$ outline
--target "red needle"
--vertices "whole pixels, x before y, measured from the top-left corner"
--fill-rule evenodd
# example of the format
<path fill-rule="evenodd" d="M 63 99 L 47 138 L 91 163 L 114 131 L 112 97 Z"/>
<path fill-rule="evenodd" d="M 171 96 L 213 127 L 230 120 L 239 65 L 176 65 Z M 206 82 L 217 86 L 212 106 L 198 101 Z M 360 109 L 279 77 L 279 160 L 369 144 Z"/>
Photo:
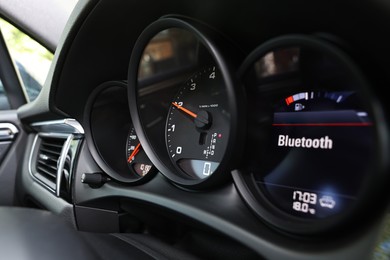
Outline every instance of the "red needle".
<path fill-rule="evenodd" d="M 133 160 L 134 156 L 139 152 L 141 144 L 139 143 L 135 148 L 131 154 L 128 158 L 127 162 L 128 160 L 128 164 L 129 163 Z"/>
<path fill-rule="evenodd" d="M 194 118 L 197 118 L 197 114 L 196 114 L 189 110 L 183 107 L 178 105 L 176 102 L 172 102 L 172 106 L 173 105 L 177 108 L 181 110 L 189 115 Z"/>

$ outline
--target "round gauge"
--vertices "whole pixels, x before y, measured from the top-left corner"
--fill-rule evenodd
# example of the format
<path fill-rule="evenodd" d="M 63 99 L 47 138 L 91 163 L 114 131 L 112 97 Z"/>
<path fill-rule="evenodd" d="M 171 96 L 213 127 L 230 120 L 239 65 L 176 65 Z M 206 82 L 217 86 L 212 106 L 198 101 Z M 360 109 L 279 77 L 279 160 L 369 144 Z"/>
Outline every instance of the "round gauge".
<path fill-rule="evenodd" d="M 172 162 L 180 171 L 195 179 L 201 179 L 209 177 L 218 167 L 224 155 L 227 144 L 227 138 L 229 135 L 229 115 L 227 112 L 226 93 L 220 73 L 215 66 L 209 66 L 192 75 L 186 82 L 185 82 L 172 102 L 168 114 L 166 130 L 166 142 L 169 155 Z"/>
<path fill-rule="evenodd" d="M 154 167 L 147 156 L 142 148 L 140 141 L 139 141 L 134 128 L 132 126 L 129 132 L 127 140 L 126 153 L 126 158 L 129 169 L 141 177 L 142 177 L 151 172 L 153 172 L 154 168 Z"/>
<path fill-rule="evenodd" d="M 134 46 L 129 65 L 129 74 L 128 93 L 130 109 L 136 131 L 146 153 L 152 162 L 161 173 L 175 184 L 182 187 L 193 189 L 201 189 L 222 183 L 231 177 L 230 171 L 240 158 L 242 131 L 244 130 L 242 121 L 246 118 L 238 118 L 240 108 L 238 104 L 242 96 L 240 88 L 236 85 L 235 74 L 231 61 L 238 52 L 217 32 L 189 18 L 165 17 L 153 23 L 144 30 Z M 224 46 L 223 50 L 229 52 L 221 52 L 219 46 Z"/>
<path fill-rule="evenodd" d="M 150 179 L 156 172 L 154 167 L 146 155 L 141 146 L 134 128 L 130 115 L 128 107 L 128 101 L 126 97 L 126 83 L 119 81 L 112 81 L 103 84 L 96 88 L 89 99 L 87 104 L 85 113 L 86 117 L 86 139 L 92 155 L 98 166 L 114 180 L 130 184 L 140 184 Z"/>
<path fill-rule="evenodd" d="M 248 94 L 248 110 L 252 112 L 248 121 L 248 128 L 245 167 L 232 173 L 240 192 L 250 207 L 263 219 L 277 228 L 294 233 L 311 234 L 335 231 L 341 228 L 353 228 L 363 212 L 372 206 L 365 203 L 367 198 L 379 200 L 385 166 L 381 155 L 384 150 L 384 135 L 376 127 L 376 120 L 383 120 L 380 112 L 375 105 L 375 97 L 370 93 L 368 84 L 357 67 L 345 53 L 325 40 L 314 37 L 302 36 L 287 36 L 269 41 L 254 51 L 244 63 L 241 72 Z"/>

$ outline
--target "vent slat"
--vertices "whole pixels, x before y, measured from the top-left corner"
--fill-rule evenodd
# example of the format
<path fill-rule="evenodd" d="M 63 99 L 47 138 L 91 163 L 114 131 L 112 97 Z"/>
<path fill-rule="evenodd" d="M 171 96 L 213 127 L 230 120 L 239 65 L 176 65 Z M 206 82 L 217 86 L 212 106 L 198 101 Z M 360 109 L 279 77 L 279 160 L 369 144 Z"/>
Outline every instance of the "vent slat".
<path fill-rule="evenodd" d="M 55 171 L 56 173 L 57 169 L 57 164 L 46 164 L 45 162 L 39 161 L 38 162 L 38 166 L 42 166 L 48 168 L 53 170 L 51 171 Z"/>
<path fill-rule="evenodd" d="M 57 150 L 52 150 L 42 147 L 41 147 L 40 151 L 43 152 L 49 153 L 54 155 L 58 157 L 60 156 L 61 152 L 61 150 L 55 151 Z"/>
<path fill-rule="evenodd" d="M 45 173 L 46 177 L 52 177 L 50 178 L 55 180 L 57 175 L 56 176 L 56 172 L 54 173 L 51 171 L 46 169 L 46 168 L 39 166 L 37 166 L 37 171 L 38 169 L 40 173 Z"/>
<path fill-rule="evenodd" d="M 46 146 L 51 147 L 55 149 L 62 149 L 62 143 L 50 143 L 46 141 L 47 142 L 42 142 L 42 146 Z"/>
<path fill-rule="evenodd" d="M 38 160 L 42 161 L 43 162 L 48 161 L 48 163 L 52 162 L 57 163 L 58 158 L 60 157 L 59 155 L 57 156 L 49 155 L 45 153 L 42 153 L 42 152 L 38 154 Z"/>

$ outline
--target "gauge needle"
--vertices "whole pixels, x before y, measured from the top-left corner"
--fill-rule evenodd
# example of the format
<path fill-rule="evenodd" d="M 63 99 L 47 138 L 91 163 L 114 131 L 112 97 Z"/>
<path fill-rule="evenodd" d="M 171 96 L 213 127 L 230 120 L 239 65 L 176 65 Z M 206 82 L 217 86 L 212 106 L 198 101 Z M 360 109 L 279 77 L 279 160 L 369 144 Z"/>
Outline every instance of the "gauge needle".
<path fill-rule="evenodd" d="M 131 154 L 128 158 L 128 163 L 130 163 L 138 152 L 139 152 L 141 146 L 140 142 L 135 148 Z"/>
<path fill-rule="evenodd" d="M 172 106 L 173 105 L 178 109 L 184 112 L 189 115 L 195 119 L 195 122 L 199 122 L 202 126 L 209 125 L 208 114 L 206 111 L 201 111 L 197 114 L 196 114 L 193 112 L 184 107 L 179 105 L 175 102 L 172 102 Z"/>
<path fill-rule="evenodd" d="M 197 118 L 197 114 L 196 114 L 189 110 L 179 105 L 175 102 L 172 102 L 173 105 L 180 110 L 181 110 L 187 114 L 194 118 Z"/>

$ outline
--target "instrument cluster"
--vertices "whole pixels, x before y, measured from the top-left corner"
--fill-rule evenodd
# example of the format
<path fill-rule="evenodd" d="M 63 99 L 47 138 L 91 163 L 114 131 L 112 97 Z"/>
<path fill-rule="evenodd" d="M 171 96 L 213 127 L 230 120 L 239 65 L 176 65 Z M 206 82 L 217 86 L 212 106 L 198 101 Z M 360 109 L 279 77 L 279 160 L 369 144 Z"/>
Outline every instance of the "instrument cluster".
<path fill-rule="evenodd" d="M 381 119 L 381 109 L 376 106 L 374 94 L 370 93 L 369 83 L 347 52 L 331 41 L 314 35 L 285 35 L 263 43 L 248 55 L 244 55 L 226 38 L 202 23 L 183 17 L 166 16 L 155 21 L 141 33 L 131 53 L 127 82 L 109 82 L 96 89 L 86 108 L 87 140 L 93 156 L 99 165 L 113 180 L 132 185 L 140 185 L 161 173 L 176 186 L 185 190 L 203 191 L 233 180 L 243 199 L 259 218 L 277 229 L 295 234 L 316 234 L 330 231 L 348 225 L 348 221 L 368 208 L 368 198 L 375 198 L 380 192 L 385 165 L 381 155 L 384 148 L 384 135 L 376 126 Z"/>

